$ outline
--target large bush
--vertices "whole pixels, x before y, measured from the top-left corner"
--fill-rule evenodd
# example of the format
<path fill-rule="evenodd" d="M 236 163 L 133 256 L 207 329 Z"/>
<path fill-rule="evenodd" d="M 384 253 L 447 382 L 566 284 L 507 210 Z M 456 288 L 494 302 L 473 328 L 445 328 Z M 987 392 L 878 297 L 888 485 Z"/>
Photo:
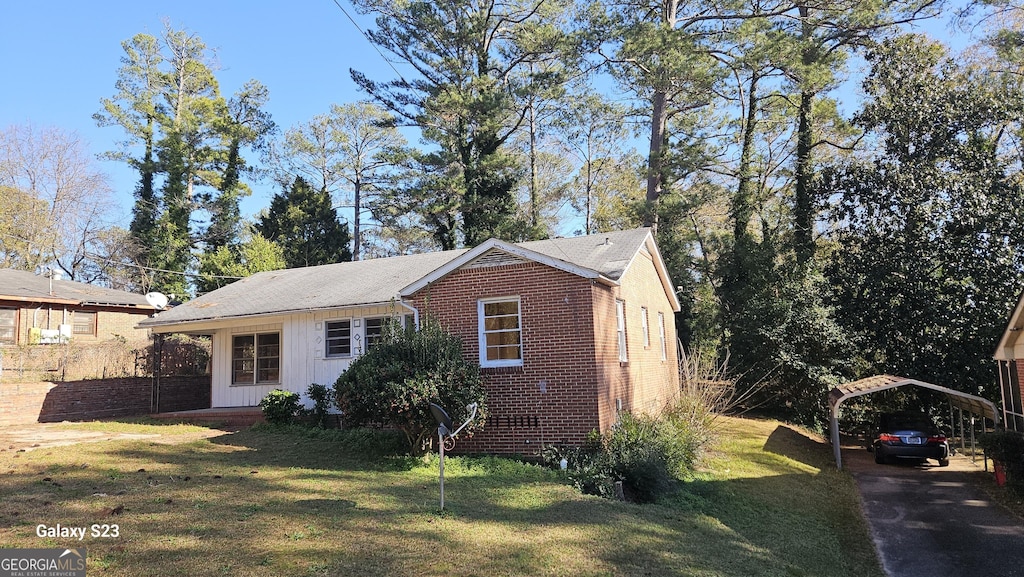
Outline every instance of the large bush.
<path fill-rule="evenodd" d="M 374 425 L 397 429 L 403 432 L 413 454 L 421 452 L 428 438 L 436 432 L 437 425 L 429 410 L 429 403 L 434 402 L 447 409 L 452 419 L 458 423 L 468 417 L 467 404 L 477 403 L 479 408 L 476 420 L 464 431 L 470 435 L 474 429 L 482 426 L 486 418 L 485 393 L 478 366 L 463 359 L 461 339 L 446 332 L 434 321 L 427 320 L 419 331 L 403 329 L 398 323 L 388 323 L 381 337 L 373 347 L 354 361 L 335 383 L 335 400 L 342 413 L 342 420 L 346 427 L 370 426 Z"/>

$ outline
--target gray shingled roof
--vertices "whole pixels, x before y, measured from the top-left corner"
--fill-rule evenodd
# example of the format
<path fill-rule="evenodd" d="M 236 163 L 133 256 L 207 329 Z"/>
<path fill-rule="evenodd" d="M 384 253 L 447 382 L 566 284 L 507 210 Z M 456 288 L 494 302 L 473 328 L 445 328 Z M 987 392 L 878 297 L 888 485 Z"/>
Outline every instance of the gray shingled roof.
<path fill-rule="evenodd" d="M 441 266 L 466 251 L 455 250 L 307 267 L 257 273 L 170 309 L 140 323 L 140 327 L 238 317 L 336 308 L 390 302 L 399 289 Z"/>
<path fill-rule="evenodd" d="M 390 302 L 401 289 L 413 283 L 465 253 L 464 249 L 458 250 L 412 255 L 258 273 L 170 309 L 140 323 L 140 327 L 199 322 L 219 319 L 378 304 Z M 528 242 L 518 245 L 538 253 L 596 271 L 613 280 L 618 279 L 649 233 L 649 228 L 587 236 Z"/>
<path fill-rule="evenodd" d="M 82 305 L 128 307 L 154 310 L 143 295 L 126 292 L 68 280 L 52 280 L 52 294 L 50 293 L 51 283 L 50 279 L 32 272 L 10 269 L 0 269 L 0 298 L 7 298 L 29 302 L 69 302 Z"/>
<path fill-rule="evenodd" d="M 593 270 L 612 280 L 618 280 L 643 243 L 650 231 L 647 227 L 629 230 L 604 233 L 581 237 L 561 238 L 520 243 L 517 245 L 541 254 Z"/>

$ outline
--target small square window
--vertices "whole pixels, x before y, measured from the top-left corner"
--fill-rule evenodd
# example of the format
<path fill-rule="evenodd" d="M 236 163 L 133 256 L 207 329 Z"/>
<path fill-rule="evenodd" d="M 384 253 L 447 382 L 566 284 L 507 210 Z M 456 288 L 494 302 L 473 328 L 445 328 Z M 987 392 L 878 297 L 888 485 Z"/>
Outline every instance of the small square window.
<path fill-rule="evenodd" d="M 96 335 L 96 329 L 97 313 L 94 311 L 75 311 L 72 316 L 73 324 L 73 335 L 88 335 L 92 336 Z"/>

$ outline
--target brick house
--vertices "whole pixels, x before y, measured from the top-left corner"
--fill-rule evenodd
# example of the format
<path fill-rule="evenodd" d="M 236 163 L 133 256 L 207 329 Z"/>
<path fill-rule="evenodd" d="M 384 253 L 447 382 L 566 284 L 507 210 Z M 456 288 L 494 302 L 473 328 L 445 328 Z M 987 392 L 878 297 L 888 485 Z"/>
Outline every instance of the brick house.
<path fill-rule="evenodd" d="M 1023 293 L 1013 312 L 993 356 L 998 365 L 998 376 L 1002 400 L 1004 423 L 1007 429 L 1024 431 L 1024 408 L 1022 402 L 1024 375 L 1024 336 L 1021 331 L 1024 326 L 1024 295 Z"/>
<path fill-rule="evenodd" d="M 282 388 L 302 393 L 310 383 L 332 384 L 356 356 L 372 344 L 386 318 L 398 316 L 413 324 L 426 314 L 438 319 L 445 328 L 463 338 L 466 356 L 481 365 L 487 387 L 490 416 L 482 432 L 458 444 L 462 451 L 532 454 L 548 443 L 580 444 L 591 430 L 608 430 L 619 411 L 656 412 L 675 397 L 679 388 L 674 316 L 680 306 L 649 228 L 595 235 L 512 244 L 492 239 L 475 248 L 260 273 L 234 283 L 143 321 L 139 326 L 156 332 L 202 334 L 212 336 L 212 407 L 255 406 L 271 389 Z"/>
<path fill-rule="evenodd" d="M 121 338 L 131 341 L 143 341 L 149 338 L 148 330 L 136 327 L 139 322 L 154 313 L 156 309 L 146 301 L 145 296 L 77 282 L 46 277 L 25 271 L 0 268 L 0 346 L 11 345 L 43 344 L 71 340 L 84 343 L 109 341 Z"/>

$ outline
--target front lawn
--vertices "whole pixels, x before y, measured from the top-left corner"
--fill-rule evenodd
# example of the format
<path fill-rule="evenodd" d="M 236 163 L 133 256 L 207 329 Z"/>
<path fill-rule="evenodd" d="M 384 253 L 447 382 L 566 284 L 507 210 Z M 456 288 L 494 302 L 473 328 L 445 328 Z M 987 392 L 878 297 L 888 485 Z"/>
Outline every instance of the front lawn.
<path fill-rule="evenodd" d="M 438 513 L 437 463 L 409 459 L 365 460 L 347 455 L 330 442 L 255 430 L 175 444 L 147 440 L 92 443 L 15 453 L 4 446 L 0 458 L 0 545 L 19 548 L 88 547 L 88 575 L 254 575 L 277 576 L 348 575 L 440 576 L 509 575 L 881 576 L 851 478 L 831 468 L 829 447 L 774 422 L 722 418 L 721 440 L 700 477 L 685 483 L 679 493 L 654 505 L 636 505 L 580 495 L 561 481 L 559 473 L 508 460 L 459 458 L 446 460 L 446 511 Z M 43 538 L 36 536 L 37 524 L 71 527 L 118 525 L 119 537 Z M 123 431 L 153 425 L 117 425 Z"/>

